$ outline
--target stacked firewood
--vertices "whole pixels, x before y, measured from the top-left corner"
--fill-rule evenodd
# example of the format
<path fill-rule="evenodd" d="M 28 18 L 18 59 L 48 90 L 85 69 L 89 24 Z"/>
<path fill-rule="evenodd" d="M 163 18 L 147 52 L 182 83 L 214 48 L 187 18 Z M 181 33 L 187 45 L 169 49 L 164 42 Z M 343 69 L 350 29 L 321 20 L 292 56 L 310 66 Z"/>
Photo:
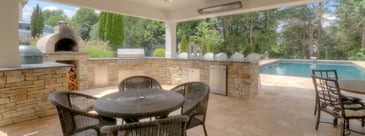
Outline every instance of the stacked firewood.
<path fill-rule="evenodd" d="M 73 67 L 69 70 L 68 75 L 68 90 L 78 90 L 77 74 L 77 73 L 74 67 Z"/>

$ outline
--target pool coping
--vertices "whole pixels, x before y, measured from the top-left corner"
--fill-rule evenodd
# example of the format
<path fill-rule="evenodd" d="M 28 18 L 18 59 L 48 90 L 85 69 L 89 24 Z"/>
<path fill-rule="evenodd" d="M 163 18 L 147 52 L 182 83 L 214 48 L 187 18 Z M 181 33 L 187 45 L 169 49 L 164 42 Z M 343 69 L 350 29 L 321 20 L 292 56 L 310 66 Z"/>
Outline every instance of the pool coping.
<path fill-rule="evenodd" d="M 313 60 L 305 59 L 268 59 L 260 61 L 259 65 L 261 66 L 277 62 L 282 60 L 297 61 L 311 61 Z M 318 62 L 347 62 L 355 64 L 359 66 L 365 70 L 365 61 L 357 61 L 341 60 L 315 60 Z"/>
<path fill-rule="evenodd" d="M 271 64 L 281 61 L 295 61 L 299 62 L 301 61 L 306 62 L 310 61 L 321 62 L 325 62 L 329 63 L 327 62 L 342 63 L 347 63 L 351 64 L 356 68 L 360 70 L 365 71 L 365 61 L 357 61 L 341 60 L 318 60 L 302 59 L 265 59 L 267 60 L 263 60 L 259 62 L 259 66 L 262 67 L 260 66 L 265 66 Z M 262 74 L 261 71 L 260 74 Z"/>

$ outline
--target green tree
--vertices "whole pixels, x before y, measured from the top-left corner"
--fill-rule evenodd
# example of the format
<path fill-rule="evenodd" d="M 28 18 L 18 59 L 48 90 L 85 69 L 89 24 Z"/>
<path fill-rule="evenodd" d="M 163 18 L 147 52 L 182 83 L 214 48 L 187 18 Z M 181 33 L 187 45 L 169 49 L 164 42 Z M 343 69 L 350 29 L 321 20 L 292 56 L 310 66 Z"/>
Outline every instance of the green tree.
<path fill-rule="evenodd" d="M 32 37 L 36 37 L 42 34 L 43 33 L 44 21 L 42 14 L 41 8 L 40 8 L 38 4 L 37 5 L 34 9 L 32 13 L 31 20 L 31 35 Z"/>
<path fill-rule="evenodd" d="M 338 12 L 339 14 L 342 18 L 341 23 L 348 25 L 350 25 L 346 27 L 349 28 L 348 31 L 352 31 L 359 30 L 359 33 L 358 33 L 361 38 L 361 47 L 364 48 L 365 48 L 365 1 L 357 0 L 340 0 L 342 4 L 339 10 L 341 12 Z M 346 19 L 349 19 L 347 23 L 343 21 L 346 21 Z"/>
<path fill-rule="evenodd" d="M 331 52 L 337 53 L 342 58 L 346 58 L 348 55 L 348 59 L 355 60 L 358 55 L 354 55 L 359 53 L 359 51 L 365 51 L 361 49 L 365 47 L 365 5 L 364 1 L 352 0 L 339 0 L 336 9 L 335 13 L 338 18 L 338 27 L 334 28 L 335 32 L 335 36 L 333 40 L 336 41 L 334 45 L 335 45 Z M 361 57 L 358 58 L 361 59 Z"/>
<path fill-rule="evenodd" d="M 127 17 L 126 15 L 124 22 L 125 30 L 124 28 L 124 33 L 126 33 L 125 37 L 124 46 L 126 48 L 146 48 L 147 46 L 151 46 L 164 45 L 165 43 L 165 25 L 163 22 L 151 20 L 132 17 Z"/>
<path fill-rule="evenodd" d="M 89 35 L 90 39 L 95 40 L 100 39 L 98 37 L 99 33 L 98 30 L 99 22 L 97 22 L 97 23 L 93 25 L 91 31 L 90 29 L 90 34 Z"/>
<path fill-rule="evenodd" d="M 187 40 L 186 35 L 183 35 L 180 42 L 180 48 L 179 52 L 181 53 L 182 52 L 188 52 L 189 44 L 189 42 Z"/>
<path fill-rule="evenodd" d="M 221 46 L 223 41 L 222 37 L 219 34 L 219 33 L 214 26 L 215 22 L 214 23 L 213 19 L 209 19 L 201 22 L 200 23 L 196 29 L 197 29 L 196 33 L 192 37 L 195 43 L 199 45 L 200 45 L 201 48 L 204 55 L 207 52 L 218 52 L 215 50 L 213 50 L 214 48 L 215 47 Z M 208 47 L 210 46 L 213 46 L 213 48 Z M 207 50 L 209 49 L 213 49 L 211 50 Z"/>
<path fill-rule="evenodd" d="M 88 9 L 78 9 L 72 19 L 71 19 L 69 24 L 70 24 L 81 37 L 83 39 L 89 39 L 89 34 L 92 28 L 92 26 L 98 22 L 98 16 L 94 10 Z"/>
<path fill-rule="evenodd" d="M 45 25 L 56 26 L 61 21 L 68 21 L 68 19 L 66 15 L 63 11 L 64 10 L 45 10 L 43 11 L 42 12 L 43 16 Z"/>
<path fill-rule="evenodd" d="M 321 40 L 323 34 L 322 31 L 322 24 L 321 24 L 324 12 L 325 12 L 321 3 L 314 3 L 306 5 L 293 7 L 281 11 L 287 14 L 286 18 L 287 18 L 286 24 L 283 28 L 285 34 L 284 37 L 283 44 L 293 45 L 294 48 L 299 48 L 299 50 L 294 50 L 299 54 L 304 54 L 303 58 L 309 59 L 310 57 L 315 56 L 319 57 L 319 53 L 314 54 L 314 50 L 315 44 L 318 48 L 322 45 Z M 296 42 L 289 44 L 284 42 L 289 42 L 294 41 Z"/>
<path fill-rule="evenodd" d="M 242 21 L 248 20 L 241 14 L 237 14 L 239 15 L 234 15 L 218 17 L 216 19 L 216 26 L 222 29 L 218 29 L 224 40 L 223 45 L 225 46 L 221 46 L 217 47 L 218 52 L 225 52 L 229 55 L 235 52 L 241 52 L 245 51 L 248 45 L 248 42 L 246 38 L 246 31 L 244 26 L 242 25 L 246 23 Z"/>
<path fill-rule="evenodd" d="M 118 48 L 122 47 L 122 44 L 124 40 L 124 32 L 123 17 L 122 15 L 104 12 L 102 12 L 99 19 L 98 34 L 100 39 L 105 41 L 109 41 L 109 46 L 110 46 L 112 50 L 116 51 Z"/>
<path fill-rule="evenodd" d="M 98 24 L 98 29 L 96 30 L 98 30 L 97 34 L 99 39 L 105 39 L 104 33 L 105 31 L 105 23 L 107 15 L 107 13 L 105 12 L 101 12 L 99 16 L 99 20 L 97 24 Z"/>
<path fill-rule="evenodd" d="M 180 22 L 178 23 L 176 27 L 177 31 L 177 37 L 178 37 L 177 41 L 179 41 L 182 39 L 178 39 L 184 35 L 186 35 L 186 37 L 190 37 L 194 35 L 196 33 L 197 29 L 195 29 L 199 24 L 202 20 L 190 20 L 192 21 Z"/>

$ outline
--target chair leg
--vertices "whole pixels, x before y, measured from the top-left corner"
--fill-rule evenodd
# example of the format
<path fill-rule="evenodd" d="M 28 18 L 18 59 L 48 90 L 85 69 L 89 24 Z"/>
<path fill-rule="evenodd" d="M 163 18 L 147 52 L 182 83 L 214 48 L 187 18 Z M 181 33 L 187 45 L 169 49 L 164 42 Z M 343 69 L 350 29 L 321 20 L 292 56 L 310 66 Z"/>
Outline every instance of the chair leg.
<path fill-rule="evenodd" d="M 333 122 L 333 126 L 337 126 L 338 122 L 338 118 L 334 118 Z"/>
<path fill-rule="evenodd" d="M 318 107 L 317 109 L 318 111 L 317 116 L 317 120 L 315 129 L 318 130 L 320 119 L 320 113 L 321 113 Z"/>
<path fill-rule="evenodd" d="M 315 103 L 314 114 L 315 116 L 318 108 L 317 105 L 317 100 Z"/>
<path fill-rule="evenodd" d="M 203 126 L 205 136 L 207 136 L 207 132 L 206 129 L 205 124 L 201 125 Z"/>
<path fill-rule="evenodd" d="M 361 120 L 361 125 L 363 128 L 365 124 L 364 119 L 363 117 Z"/>
<path fill-rule="evenodd" d="M 343 119 L 342 119 L 341 123 L 342 121 L 341 132 L 341 136 L 345 136 L 346 135 L 346 131 L 347 121 Z"/>

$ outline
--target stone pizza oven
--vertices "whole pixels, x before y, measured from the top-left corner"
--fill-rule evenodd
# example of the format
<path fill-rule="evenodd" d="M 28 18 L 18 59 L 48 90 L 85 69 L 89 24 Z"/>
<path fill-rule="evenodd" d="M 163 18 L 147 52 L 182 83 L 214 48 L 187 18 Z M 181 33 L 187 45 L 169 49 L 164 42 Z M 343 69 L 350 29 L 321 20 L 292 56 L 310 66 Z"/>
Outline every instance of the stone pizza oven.
<path fill-rule="evenodd" d="M 79 36 L 75 33 L 74 32 L 72 28 L 63 23 L 55 27 L 54 33 L 47 35 L 44 36 L 39 39 L 37 43 L 37 47 L 44 53 L 50 53 L 69 52 L 84 52 L 84 43 L 81 37 Z"/>
<path fill-rule="evenodd" d="M 72 28 L 65 23 L 60 23 L 60 25 L 54 27 L 54 33 L 46 35 L 40 38 L 37 43 L 37 47 L 40 49 L 43 54 L 44 62 L 56 62 L 70 64 L 74 65 L 77 75 L 77 83 L 78 89 L 86 89 L 88 86 L 88 79 L 87 81 L 88 73 L 88 55 L 84 49 L 84 42 L 81 37 L 76 34 Z"/>

